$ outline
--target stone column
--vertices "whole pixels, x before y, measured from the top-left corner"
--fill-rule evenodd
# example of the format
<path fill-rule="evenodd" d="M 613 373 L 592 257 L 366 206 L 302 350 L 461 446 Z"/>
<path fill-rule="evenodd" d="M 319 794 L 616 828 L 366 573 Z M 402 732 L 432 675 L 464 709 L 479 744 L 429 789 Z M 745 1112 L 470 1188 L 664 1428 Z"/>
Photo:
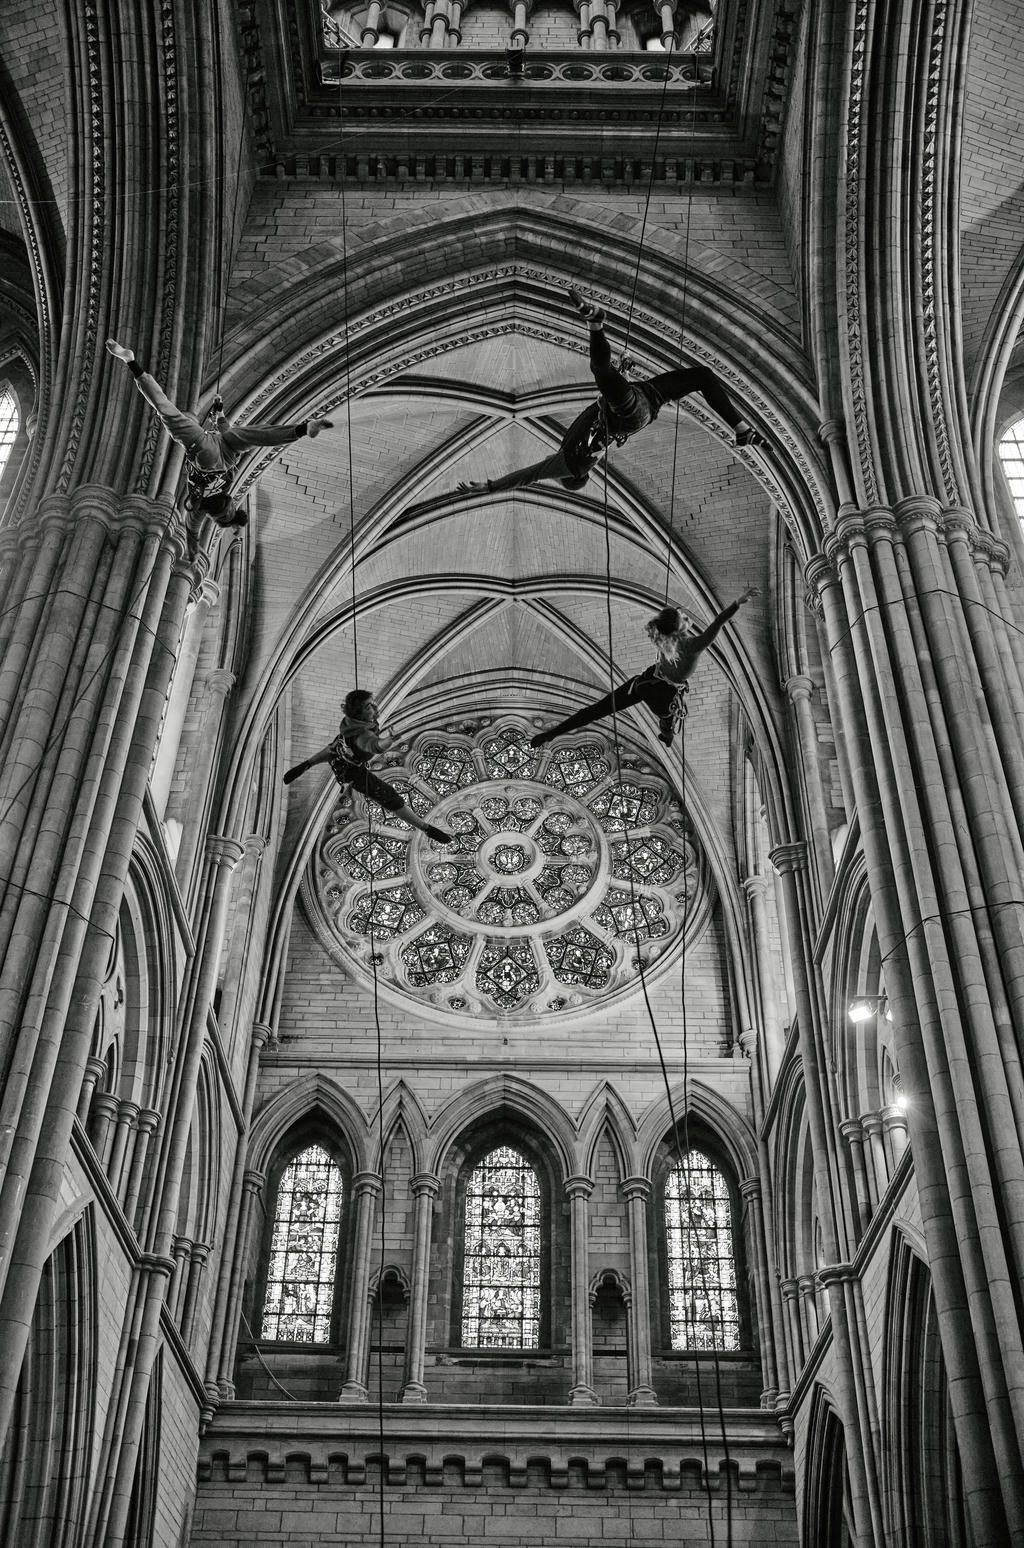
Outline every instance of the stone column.
<path fill-rule="evenodd" d="M 219 744 L 220 729 L 226 701 L 236 681 L 232 672 L 218 668 L 207 673 L 205 683 L 210 696 L 210 703 L 203 717 L 202 731 L 197 736 L 198 754 L 190 777 L 189 798 L 175 868 L 179 884 L 186 894 L 190 891 L 189 882 L 202 839 L 207 805 L 207 795 Z"/>
<path fill-rule="evenodd" d="M 115 1194 L 120 1194 L 125 1163 L 130 1137 L 139 1118 L 140 1110 L 138 1104 L 126 1100 L 120 1102 L 108 1167 L 108 1177 Z"/>
<path fill-rule="evenodd" d="M 106 1066 L 103 1060 L 95 1056 L 90 1056 L 86 1063 L 77 1112 L 78 1118 L 83 1127 L 87 1127 L 89 1118 L 94 1091 L 100 1079 L 105 1074 Z"/>
<path fill-rule="evenodd" d="M 780 1282 L 780 1290 L 785 1308 L 791 1353 L 790 1364 L 794 1380 L 798 1377 L 803 1366 L 806 1354 L 804 1343 L 803 1330 L 799 1308 L 799 1284 L 797 1278 L 788 1278 Z"/>
<path fill-rule="evenodd" d="M 661 40 L 665 51 L 671 50 L 674 44 L 674 36 L 676 0 L 661 0 L 655 7 L 660 18 L 661 26 Z"/>
<path fill-rule="evenodd" d="M 407 1334 L 405 1369 L 401 1399 L 402 1403 L 424 1403 L 427 1399 L 427 1390 L 424 1383 L 427 1307 L 429 1290 L 433 1202 L 440 1191 L 440 1179 L 430 1174 L 419 1174 L 413 1177 L 411 1184 L 414 1201 L 414 1245 Z"/>
<path fill-rule="evenodd" d="M 809 1350 L 813 1348 L 820 1330 L 819 1311 L 816 1297 L 817 1293 L 817 1285 L 814 1275 L 803 1275 L 797 1280 L 801 1316 L 805 1338 L 805 1347 Z"/>
<path fill-rule="evenodd" d="M 368 1396 L 366 1373 L 370 1311 L 369 1286 L 371 1241 L 377 1200 L 382 1195 L 382 1181 L 377 1173 L 359 1172 L 353 1180 L 356 1203 L 356 1227 L 352 1260 L 353 1270 L 350 1283 L 347 1374 L 340 1396 L 342 1402 L 366 1403 Z"/>
<path fill-rule="evenodd" d="M 137 1122 L 135 1142 L 132 1153 L 123 1206 L 125 1215 L 130 1225 L 134 1226 L 134 1215 L 138 1202 L 150 1139 L 157 1130 L 160 1120 L 160 1113 L 151 1109 L 142 1109 L 139 1114 Z"/>
<path fill-rule="evenodd" d="M 759 1177 L 744 1179 L 739 1189 L 745 1207 L 747 1228 L 746 1233 L 755 1286 L 755 1306 L 764 1388 L 761 1399 L 761 1407 L 773 1410 L 779 1390 L 767 1260 L 765 1248 L 764 1225 L 761 1207 L 761 1185 Z"/>
<path fill-rule="evenodd" d="M 214 835 L 207 839 L 202 924 L 192 969 L 184 989 L 181 1010 L 183 1036 L 180 1044 L 177 1088 L 169 1122 L 157 1196 L 152 1238 L 160 1256 L 166 1256 L 173 1242 L 180 1205 L 182 1180 L 194 1113 L 197 1084 L 207 1033 L 207 1021 L 222 947 L 232 872 L 242 854 L 242 846 L 230 837 Z M 134 1472 L 145 1421 L 145 1410 L 153 1367 L 161 1343 L 160 1322 L 166 1283 L 158 1278 L 152 1280 L 136 1352 L 111 1504 L 106 1538 L 112 1543 L 120 1543 L 128 1520 Z"/>
<path fill-rule="evenodd" d="M 233 1373 L 242 1309 L 242 1286 L 244 1278 L 243 1256 L 249 1252 L 255 1208 L 266 1180 L 264 1174 L 254 1169 L 245 1169 L 242 1173 L 235 1255 L 231 1275 L 231 1297 L 227 1308 L 225 1332 L 220 1352 L 219 1371 L 216 1394 L 209 1394 L 216 1399 L 233 1400 L 235 1395 Z M 253 1337 L 259 1339 L 261 1330 L 257 1327 L 252 1329 Z"/>
<path fill-rule="evenodd" d="M 622 1182 L 620 1193 L 626 1203 L 629 1235 L 631 1298 L 627 1311 L 629 1318 L 630 1369 L 627 1402 L 630 1406 L 655 1406 L 658 1400 L 652 1382 L 652 1370 L 648 1257 L 648 1206 L 652 1193 L 651 1182 L 639 1177 L 631 1177 Z"/>
<path fill-rule="evenodd" d="M 778 1014 L 778 988 L 767 911 L 766 897 L 768 886 L 768 879 L 760 875 L 748 877 L 743 883 L 743 890 L 749 900 L 760 991 L 766 1070 L 770 1089 L 774 1082 L 785 1051 L 785 1040 Z"/>
<path fill-rule="evenodd" d="M 180 648 L 176 659 L 151 780 L 151 793 L 158 816 L 163 817 L 173 774 L 183 726 L 193 685 L 198 658 L 207 621 L 219 598 L 221 587 L 208 578 L 202 581 L 185 621 Z"/>
<path fill-rule="evenodd" d="M 246 1152 L 262 1049 L 272 1037 L 272 1029 L 263 1022 L 253 1025 L 242 1102 L 242 1130 L 239 1134 L 224 1226 L 217 1291 L 207 1357 L 206 1390 L 210 1406 L 209 1415 L 231 1383 L 231 1370 L 223 1367 L 222 1360 L 226 1348 L 233 1363 L 234 1339 L 225 1337 L 229 1311 L 239 1301 L 242 1276 L 242 1257 L 247 1249 L 247 1224 L 243 1227 L 243 1200 L 246 1175 L 259 1176 L 262 1185 L 262 1175 L 246 1172 Z"/>
<path fill-rule="evenodd" d="M 510 47 L 515 48 L 525 48 L 529 41 L 529 34 L 527 23 L 533 0 L 512 0 L 513 25 L 510 37 Z"/>
<path fill-rule="evenodd" d="M 382 7 L 379 0 L 371 0 L 363 26 L 360 42 L 363 48 L 373 48 L 379 40 L 379 25 Z"/>
<path fill-rule="evenodd" d="M 794 713 L 800 757 L 804 775 L 803 783 L 807 804 L 808 826 L 822 900 L 827 897 L 834 875 L 834 862 L 826 810 L 821 783 L 819 746 L 816 727 L 810 703 L 814 685 L 810 677 L 800 674 L 789 678 L 785 685 Z"/>
<path fill-rule="evenodd" d="M 838 1261 L 838 1244 L 845 1246 L 848 1225 L 841 1179 L 845 1171 L 836 1152 L 837 1133 L 832 1110 L 832 1094 L 824 1058 L 809 944 L 804 930 L 810 916 L 801 882 L 806 861 L 804 844 L 793 844 L 774 849 L 770 857 L 782 879 L 793 954 L 793 968 L 799 1024 L 799 1045 L 805 1072 L 804 1086 L 823 1248 L 827 1261 Z M 848 1323 L 846 1302 L 832 1280 L 829 1291 L 837 1396 L 846 1422 L 846 1446 L 851 1502 L 856 1530 L 866 1538 L 872 1531 L 880 1543 L 885 1537 L 878 1511 L 878 1491 L 874 1455 L 867 1442 L 870 1428 L 855 1375 L 855 1332 Z"/>
<path fill-rule="evenodd" d="M 90 1116 L 89 1133 L 97 1158 L 105 1170 L 112 1140 L 113 1125 L 119 1109 L 119 1100 L 113 1093 L 105 1092 L 94 1097 Z"/>
<path fill-rule="evenodd" d="M 882 1141 L 882 1120 L 879 1112 L 863 1114 L 861 1120 L 862 1129 L 867 1141 L 875 1187 L 876 1200 L 882 1197 L 888 1185 L 889 1176 L 887 1162 Z"/>
<path fill-rule="evenodd" d="M 194 1333 L 199 1292 L 210 1251 L 210 1245 L 195 1241 L 191 1246 L 187 1279 L 180 1319 L 180 1329 L 186 1345 L 190 1347 Z"/>
<path fill-rule="evenodd" d="M 870 1220 L 875 1200 L 872 1195 L 865 1166 L 864 1153 L 864 1136 L 862 1124 L 858 1119 L 847 1119 L 840 1124 L 840 1131 L 850 1150 L 855 1191 L 858 1209 L 860 1232 L 866 1228 Z"/>
<path fill-rule="evenodd" d="M 189 1261 L 193 1244 L 192 1240 L 183 1236 L 174 1236 L 171 1253 L 174 1265 L 167 1297 L 167 1306 L 173 1321 L 180 1322 L 180 1311 L 183 1299 L 187 1277 L 187 1265 Z"/>
<path fill-rule="evenodd" d="M 594 1189 L 593 1180 L 583 1176 L 572 1176 L 565 1181 L 565 1192 L 570 1201 L 571 1219 L 571 1245 L 572 1336 L 573 1372 L 568 1402 L 574 1406 L 594 1406 L 598 1401 L 593 1384 L 592 1322 L 589 1289 L 589 1220 L 588 1201 Z"/>
<path fill-rule="evenodd" d="M 883 1107 L 880 1114 L 891 1176 L 897 1168 L 908 1145 L 908 1129 L 906 1113 L 904 1107 L 894 1104 Z"/>
<path fill-rule="evenodd" d="M 943 926 L 929 924 L 951 901 L 922 895 L 925 878 L 915 874 L 929 851 L 915 791 L 923 786 L 922 772 L 905 765 L 902 730 L 883 714 L 882 695 L 900 677 L 914 686 L 915 724 L 922 729 L 932 721 L 928 695 L 917 691 L 918 661 L 933 650 L 916 607 L 907 610 L 916 630 L 908 640 L 900 633 L 897 663 L 886 665 L 887 634 L 866 639 L 866 619 L 884 609 L 887 620 L 902 604 L 902 578 L 884 599 L 854 575 L 846 548 L 858 535 L 853 531 L 833 548 L 833 559 L 814 560 L 807 573 L 821 600 L 841 722 L 846 731 L 849 769 L 867 862 L 880 951 L 886 963 L 886 988 L 895 1010 L 894 1027 L 900 1071 L 910 1095 L 915 1163 L 955 1428 L 963 1461 L 968 1515 L 979 1544 L 1005 1544 L 1009 1522 L 1024 1522 L 1019 1463 L 1020 1440 L 1009 1408 L 1003 1359 L 1008 1346 L 995 1329 L 1015 1326 L 1017 1318 L 996 1310 L 988 1251 L 999 1256 L 998 1234 L 986 1233 L 986 1252 L 980 1249 L 978 1206 L 991 1196 L 986 1145 L 977 1132 L 978 1098 L 953 1083 L 972 1067 L 960 1020 L 967 1002 L 950 980 L 959 970 L 959 942 L 951 946 Z M 933 795 L 959 782 L 955 759 L 949 763 L 943 735 L 943 767 L 926 781 Z M 969 835 L 971 825 L 965 815 L 947 831 Z M 962 716 L 965 697 L 949 710 Z M 900 754 L 896 778 L 892 773 L 895 752 Z M 957 651 L 941 647 L 951 661 Z"/>

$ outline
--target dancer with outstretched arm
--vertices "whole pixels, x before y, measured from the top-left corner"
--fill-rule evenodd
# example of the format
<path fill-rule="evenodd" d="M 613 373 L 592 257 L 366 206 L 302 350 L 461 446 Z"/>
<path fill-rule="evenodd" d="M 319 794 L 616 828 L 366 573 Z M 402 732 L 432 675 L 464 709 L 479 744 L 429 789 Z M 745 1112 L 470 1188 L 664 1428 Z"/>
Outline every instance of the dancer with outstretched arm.
<path fill-rule="evenodd" d="M 351 786 L 390 813 L 423 832 L 438 844 L 453 843 L 454 835 L 421 819 L 406 803 L 397 790 L 369 769 L 369 760 L 381 750 L 382 733 L 378 724 L 378 709 L 371 692 L 357 689 L 347 695 L 343 703 L 344 715 L 336 738 L 313 756 L 288 770 L 282 778 L 288 785 L 315 766 L 328 762 L 340 787 Z"/>
<path fill-rule="evenodd" d="M 610 441 L 622 445 L 656 418 L 662 406 L 697 392 L 732 431 L 737 449 L 761 445 L 760 437 L 738 411 L 720 380 L 710 368 L 702 366 L 674 370 L 634 383 L 627 374 L 633 364 L 625 359 L 618 367 L 613 364 L 611 349 L 604 332 L 605 313 L 572 288 L 568 295 L 590 328 L 590 368 L 601 397 L 587 408 L 570 424 L 557 451 L 540 461 L 496 479 L 461 483 L 460 491 L 496 492 L 523 487 L 545 480 L 556 480 L 571 491 L 583 488 Z"/>
<path fill-rule="evenodd" d="M 657 660 L 645 671 L 621 684 L 601 699 L 531 739 L 531 746 L 538 748 L 563 735 L 575 731 L 639 703 L 645 704 L 659 722 L 659 739 L 668 747 L 672 744 L 676 722 L 682 711 L 682 697 L 698 660 L 728 620 L 759 591 L 752 585 L 735 601 L 721 611 L 704 632 L 689 633 L 678 608 L 668 606 L 648 621 L 646 633 L 657 649 Z"/>

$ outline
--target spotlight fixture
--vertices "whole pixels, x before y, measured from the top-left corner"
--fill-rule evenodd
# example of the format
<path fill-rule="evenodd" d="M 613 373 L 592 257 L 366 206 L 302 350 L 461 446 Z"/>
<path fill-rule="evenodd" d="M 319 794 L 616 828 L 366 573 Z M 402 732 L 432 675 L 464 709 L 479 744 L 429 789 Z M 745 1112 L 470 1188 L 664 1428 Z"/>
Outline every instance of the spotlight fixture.
<path fill-rule="evenodd" d="M 507 48 L 506 53 L 507 71 L 510 79 L 523 79 L 525 74 L 525 51 L 521 48 Z"/>
<path fill-rule="evenodd" d="M 851 1022 L 858 1024 L 869 1020 L 878 1015 L 882 1015 L 887 1020 L 891 1022 L 893 1018 L 891 1009 L 886 994 L 871 996 L 860 996 L 851 1001 L 848 1011 Z"/>

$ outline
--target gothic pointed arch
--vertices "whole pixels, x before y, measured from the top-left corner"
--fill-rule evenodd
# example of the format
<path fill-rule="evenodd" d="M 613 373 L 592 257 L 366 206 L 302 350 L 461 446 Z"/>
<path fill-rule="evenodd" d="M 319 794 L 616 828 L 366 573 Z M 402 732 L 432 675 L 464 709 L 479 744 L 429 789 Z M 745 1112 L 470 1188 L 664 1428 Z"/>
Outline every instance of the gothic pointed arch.
<path fill-rule="evenodd" d="M 546 1145 L 562 1177 L 572 1176 L 579 1170 L 577 1137 L 572 1124 L 562 1107 L 537 1084 L 514 1075 L 495 1075 L 469 1085 L 434 1118 L 431 1128 L 428 1170 L 439 1175 L 447 1163 L 452 1146 L 477 1125 L 491 1122 L 498 1116 L 523 1123 L 544 1136 Z"/>
<path fill-rule="evenodd" d="M 607 1139 L 618 1161 L 621 1179 L 638 1174 L 636 1152 L 637 1124 L 621 1094 L 611 1082 L 606 1080 L 594 1089 L 577 1118 L 579 1151 L 583 1176 L 593 1176 L 595 1151 L 602 1139 Z"/>
<path fill-rule="evenodd" d="M 302 1118 L 319 1116 L 322 1120 L 335 1127 L 352 1149 L 353 1166 L 356 1171 L 371 1170 L 369 1160 L 371 1137 L 366 1118 L 356 1102 L 338 1083 L 329 1077 L 319 1073 L 303 1077 L 291 1083 L 262 1106 L 253 1121 L 249 1134 L 248 1163 L 255 1171 L 265 1172 L 273 1152 L 289 1129 Z"/>
<path fill-rule="evenodd" d="M 756 1149 L 752 1127 L 744 1115 L 718 1091 L 701 1081 L 691 1079 L 685 1091 L 680 1087 L 673 1091 L 671 1106 L 667 1095 L 659 1097 L 640 1118 L 638 1144 L 640 1175 L 650 1177 L 658 1150 L 665 1143 L 665 1134 L 671 1132 L 674 1115 L 676 1125 L 682 1130 L 684 1116 L 693 1119 L 711 1132 L 740 1182 L 757 1175 L 758 1167 Z"/>

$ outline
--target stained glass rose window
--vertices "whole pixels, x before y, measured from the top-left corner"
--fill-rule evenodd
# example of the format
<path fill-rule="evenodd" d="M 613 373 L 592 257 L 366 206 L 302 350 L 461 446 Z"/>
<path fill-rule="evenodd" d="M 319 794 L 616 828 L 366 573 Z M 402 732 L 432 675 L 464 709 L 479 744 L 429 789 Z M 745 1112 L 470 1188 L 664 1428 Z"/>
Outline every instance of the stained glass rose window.
<path fill-rule="evenodd" d="M 683 916 L 691 936 L 704 925 L 709 907 L 704 863 L 663 774 L 633 756 L 618 760 L 606 739 L 589 731 L 538 751 L 529 746 L 534 725 L 513 716 L 438 735 L 436 730 L 388 753 L 387 776 L 415 811 L 454 833 L 456 842 L 444 847 L 349 791 L 339 796 L 305 880 L 303 894 L 318 936 L 337 958 L 365 973 L 375 961 L 380 988 L 453 1015 L 527 1019 L 543 1015 L 577 1015 L 632 987 L 640 970 L 661 971 L 681 944 Z"/>

